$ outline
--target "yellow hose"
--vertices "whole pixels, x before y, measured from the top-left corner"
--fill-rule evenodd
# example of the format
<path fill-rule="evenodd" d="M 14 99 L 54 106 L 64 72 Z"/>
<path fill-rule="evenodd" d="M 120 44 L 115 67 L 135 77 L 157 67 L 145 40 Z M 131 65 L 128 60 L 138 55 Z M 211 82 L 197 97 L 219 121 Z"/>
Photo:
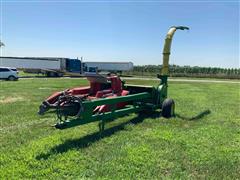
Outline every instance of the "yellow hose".
<path fill-rule="evenodd" d="M 169 59 L 171 47 L 172 39 L 174 34 L 176 30 L 180 29 L 181 30 L 185 30 L 185 29 L 189 30 L 189 28 L 184 26 L 174 26 L 170 28 L 166 36 L 165 41 L 164 47 L 163 50 L 163 63 L 161 73 L 161 75 L 169 75 Z"/>

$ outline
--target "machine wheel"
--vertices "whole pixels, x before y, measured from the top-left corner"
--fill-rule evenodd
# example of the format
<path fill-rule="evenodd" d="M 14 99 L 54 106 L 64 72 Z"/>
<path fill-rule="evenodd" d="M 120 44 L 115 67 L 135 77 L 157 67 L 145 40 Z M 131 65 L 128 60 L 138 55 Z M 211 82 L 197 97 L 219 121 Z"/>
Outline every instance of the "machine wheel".
<path fill-rule="evenodd" d="M 53 72 L 46 72 L 46 76 L 49 77 L 57 77 L 57 73 Z"/>
<path fill-rule="evenodd" d="M 54 72 L 50 72 L 50 77 L 57 77 L 57 74 Z"/>
<path fill-rule="evenodd" d="M 8 79 L 9 81 L 13 81 L 17 79 L 13 76 L 9 76 Z"/>
<path fill-rule="evenodd" d="M 165 99 L 162 105 L 162 116 L 166 118 L 170 118 L 174 116 L 175 112 L 175 104 L 173 99 L 167 98 L 169 99 Z"/>
<path fill-rule="evenodd" d="M 57 73 L 57 77 L 63 77 L 63 73 Z"/>

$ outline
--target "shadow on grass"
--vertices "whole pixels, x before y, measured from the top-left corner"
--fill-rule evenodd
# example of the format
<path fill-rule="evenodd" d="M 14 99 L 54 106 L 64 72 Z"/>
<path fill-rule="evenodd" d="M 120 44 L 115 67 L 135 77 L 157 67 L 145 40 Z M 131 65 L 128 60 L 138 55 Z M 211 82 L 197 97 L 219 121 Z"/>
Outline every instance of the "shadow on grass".
<path fill-rule="evenodd" d="M 48 153 L 44 153 L 37 156 L 36 159 L 38 160 L 47 159 L 52 155 L 59 153 L 63 153 L 68 151 L 72 149 L 81 149 L 89 147 L 92 144 L 102 139 L 102 138 L 109 137 L 119 131 L 124 130 L 125 126 L 129 124 L 137 124 L 141 123 L 147 118 L 155 119 L 160 117 L 160 113 L 158 112 L 143 112 L 145 113 L 141 113 L 136 117 L 134 118 L 129 121 L 121 123 L 116 126 L 106 129 L 100 136 L 99 132 L 96 132 L 77 139 L 70 140 L 66 140 L 63 144 L 58 145 L 52 148 Z M 176 114 L 176 117 L 180 118 L 180 119 L 192 121 L 194 120 L 198 120 L 211 113 L 211 111 L 210 110 L 206 110 L 202 112 L 201 112 L 197 115 L 193 117 L 185 117 L 178 114 Z"/>
<path fill-rule="evenodd" d="M 118 125 L 105 130 L 104 131 L 100 136 L 99 132 L 96 132 L 77 139 L 70 140 L 66 140 L 63 144 L 58 145 L 52 148 L 48 153 L 44 153 L 37 156 L 36 159 L 38 160 L 42 160 L 42 159 L 46 160 L 47 159 L 52 155 L 56 154 L 57 153 L 63 153 L 68 151 L 72 149 L 80 149 L 85 148 L 98 141 L 102 139 L 103 138 L 108 137 L 114 134 L 119 131 L 124 130 L 125 126 L 129 124 L 136 124 L 134 125 L 141 123 L 147 118 L 151 118 L 153 119 L 161 117 L 159 112 L 151 112 L 151 114 L 144 112 L 145 113 L 141 113 L 136 117 L 134 118 L 129 121 L 119 124 Z"/>
<path fill-rule="evenodd" d="M 201 112 L 195 116 L 191 117 L 186 117 L 176 113 L 176 115 L 175 116 L 181 119 L 191 121 L 198 120 L 204 117 L 205 116 L 206 116 L 212 112 L 208 109 L 206 110 Z"/>

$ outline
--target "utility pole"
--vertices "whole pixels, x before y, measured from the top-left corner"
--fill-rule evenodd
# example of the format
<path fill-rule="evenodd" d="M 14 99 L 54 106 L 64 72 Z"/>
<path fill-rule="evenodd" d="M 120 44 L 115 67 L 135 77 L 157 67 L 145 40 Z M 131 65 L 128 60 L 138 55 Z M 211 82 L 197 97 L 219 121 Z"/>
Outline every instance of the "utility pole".
<path fill-rule="evenodd" d="M 1 41 L 0 39 L 0 48 L 4 46 L 6 45 L 2 42 Z"/>
<path fill-rule="evenodd" d="M 0 57 L 2 56 L 2 47 L 6 45 L 0 40 Z M 2 59 L 0 58 L 0 65 L 2 65 Z"/>
<path fill-rule="evenodd" d="M 80 60 L 81 66 L 80 73 L 83 74 L 83 58 L 82 55 Z"/>

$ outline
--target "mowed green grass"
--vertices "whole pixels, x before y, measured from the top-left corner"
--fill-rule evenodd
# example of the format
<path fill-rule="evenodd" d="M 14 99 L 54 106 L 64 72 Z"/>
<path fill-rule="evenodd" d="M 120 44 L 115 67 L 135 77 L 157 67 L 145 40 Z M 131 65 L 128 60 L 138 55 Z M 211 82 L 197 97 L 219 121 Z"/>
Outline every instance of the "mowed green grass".
<path fill-rule="evenodd" d="M 55 122 L 55 116 L 51 114 L 41 117 L 37 115 L 38 107 L 42 101 L 53 92 L 69 88 L 89 84 L 85 79 L 21 79 L 17 82 L 10 82 L 0 81 L 0 108 L 1 130 L 0 165 L 1 163 L 0 179 L 64 179 L 89 178 L 94 179 L 98 178 L 115 179 L 142 179 L 179 178 L 183 179 L 190 178 L 197 179 L 201 178 L 226 179 L 235 179 L 240 177 L 240 84 L 169 82 L 169 96 L 175 100 L 176 106 L 176 118 L 166 119 L 159 116 L 159 112 L 140 115 L 132 114 L 108 124 L 102 138 L 99 137 L 97 122 L 64 130 L 58 130 L 51 127 Z M 156 81 L 129 80 L 128 83 L 151 85 L 157 85 Z"/>

